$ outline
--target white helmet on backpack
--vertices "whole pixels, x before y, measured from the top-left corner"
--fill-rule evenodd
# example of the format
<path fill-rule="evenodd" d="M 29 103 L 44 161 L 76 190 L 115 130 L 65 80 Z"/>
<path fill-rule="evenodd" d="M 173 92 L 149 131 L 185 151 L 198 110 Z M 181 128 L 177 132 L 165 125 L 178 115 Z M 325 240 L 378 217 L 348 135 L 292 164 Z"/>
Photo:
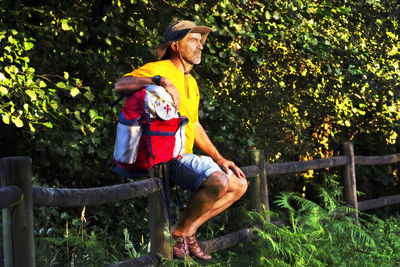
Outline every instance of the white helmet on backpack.
<path fill-rule="evenodd" d="M 158 117 L 163 120 L 168 120 L 179 117 L 178 113 L 178 109 L 177 109 L 171 96 L 162 86 L 152 85 L 146 85 L 145 105 L 145 109 L 146 113 L 148 113 L 153 117 Z"/>

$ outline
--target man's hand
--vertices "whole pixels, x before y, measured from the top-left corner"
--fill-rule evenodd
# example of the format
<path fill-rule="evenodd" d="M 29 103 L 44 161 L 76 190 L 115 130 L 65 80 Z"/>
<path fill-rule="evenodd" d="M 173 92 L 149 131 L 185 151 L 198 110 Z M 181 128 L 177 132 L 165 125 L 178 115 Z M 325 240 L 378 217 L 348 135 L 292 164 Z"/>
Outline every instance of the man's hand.
<path fill-rule="evenodd" d="M 180 102 L 180 95 L 178 89 L 169 81 L 167 77 L 162 76 L 160 81 L 160 85 L 170 94 L 177 108 L 179 108 Z"/>
<path fill-rule="evenodd" d="M 233 162 L 222 157 L 222 158 L 217 161 L 216 163 L 221 167 L 222 167 L 226 174 L 230 173 L 229 172 L 229 168 L 231 168 L 234 174 L 239 178 L 246 178 L 244 174 L 240 168 L 236 166 L 237 165 Z"/>

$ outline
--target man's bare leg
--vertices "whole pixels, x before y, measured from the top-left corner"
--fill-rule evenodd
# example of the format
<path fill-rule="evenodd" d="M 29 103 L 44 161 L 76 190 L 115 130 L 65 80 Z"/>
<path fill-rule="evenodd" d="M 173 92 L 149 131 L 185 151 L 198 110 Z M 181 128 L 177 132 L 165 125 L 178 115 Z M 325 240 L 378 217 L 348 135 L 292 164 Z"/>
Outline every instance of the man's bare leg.
<path fill-rule="evenodd" d="M 246 183 L 242 186 L 240 190 L 239 189 L 234 191 L 229 191 L 225 194 L 223 198 L 217 201 L 214 206 L 201 216 L 194 222 L 193 223 L 191 228 L 191 232 L 195 233 L 200 226 L 208 220 L 214 217 L 222 212 L 228 208 L 235 202 L 240 199 L 241 196 L 246 192 L 247 188 L 247 181 L 243 178 L 237 178 L 235 175 L 235 179 L 242 179 L 246 181 Z"/>
<path fill-rule="evenodd" d="M 203 183 L 200 188 L 191 198 L 181 220 L 177 224 L 174 228 L 172 233 L 176 236 L 192 236 L 204 222 L 220 213 L 226 209 L 241 197 L 247 189 L 247 180 L 243 178 L 239 178 L 233 174 L 229 177 L 222 172 L 217 171 L 210 175 Z"/>

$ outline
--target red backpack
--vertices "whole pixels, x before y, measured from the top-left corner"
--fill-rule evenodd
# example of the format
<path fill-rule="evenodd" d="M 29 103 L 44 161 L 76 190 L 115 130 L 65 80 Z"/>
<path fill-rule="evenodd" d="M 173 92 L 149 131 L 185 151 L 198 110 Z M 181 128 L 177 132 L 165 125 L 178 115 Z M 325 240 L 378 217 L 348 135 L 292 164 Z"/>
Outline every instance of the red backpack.
<path fill-rule="evenodd" d="M 147 175 L 152 167 L 160 163 L 165 163 L 174 158 L 180 157 L 185 152 L 185 126 L 188 122 L 187 117 L 181 117 L 170 96 L 162 86 L 148 85 L 144 89 L 136 91 L 130 95 L 126 96 L 124 108 L 119 115 L 119 121 L 117 127 L 117 132 L 114 151 L 115 171 L 125 177 L 140 176 Z"/>

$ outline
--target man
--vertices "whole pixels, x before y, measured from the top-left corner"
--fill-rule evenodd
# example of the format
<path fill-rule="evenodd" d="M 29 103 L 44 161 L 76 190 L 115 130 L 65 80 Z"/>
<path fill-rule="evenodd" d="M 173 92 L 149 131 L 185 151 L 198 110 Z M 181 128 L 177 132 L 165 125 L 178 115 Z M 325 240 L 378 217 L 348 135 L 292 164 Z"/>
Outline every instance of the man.
<path fill-rule="evenodd" d="M 222 212 L 241 197 L 247 191 L 247 181 L 244 174 L 233 162 L 222 157 L 210 140 L 198 119 L 198 110 L 200 97 L 196 81 L 189 73 L 193 66 L 200 63 L 203 45 L 208 35 L 212 30 L 208 27 L 202 26 L 197 26 L 194 22 L 183 20 L 170 25 L 164 33 L 165 43 L 159 46 L 157 50 L 159 61 L 146 64 L 140 68 L 132 71 L 116 82 L 115 87 L 116 93 L 126 95 L 147 85 L 154 84 L 162 86 L 172 97 L 181 114 L 189 118 L 189 124 L 185 125 L 186 141 L 186 153 L 179 158 L 174 160 L 170 163 L 173 182 L 183 188 L 195 191 L 190 199 L 182 217 L 172 228 L 172 236 L 176 241 L 173 249 L 174 257 L 182 259 L 190 254 L 205 260 L 210 260 L 211 256 L 204 251 L 199 245 L 195 235 L 197 230 L 204 222 Z M 194 144 L 202 150 L 207 156 L 192 155 Z"/>

